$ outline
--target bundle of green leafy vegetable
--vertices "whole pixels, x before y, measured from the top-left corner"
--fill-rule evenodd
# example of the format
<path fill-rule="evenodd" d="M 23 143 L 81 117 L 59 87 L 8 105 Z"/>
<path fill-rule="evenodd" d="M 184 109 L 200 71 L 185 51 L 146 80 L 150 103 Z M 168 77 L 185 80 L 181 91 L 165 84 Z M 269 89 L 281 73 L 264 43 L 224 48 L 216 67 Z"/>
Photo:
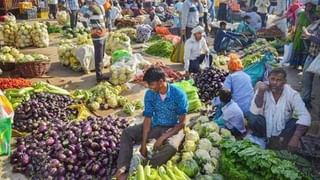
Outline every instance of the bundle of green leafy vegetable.
<path fill-rule="evenodd" d="M 202 109 L 202 104 L 198 94 L 198 90 L 194 85 L 193 87 L 194 82 L 191 80 L 187 81 L 183 80 L 185 81 L 178 82 L 173 84 L 183 90 L 187 95 L 189 104 L 189 107 L 188 112 L 197 112 Z"/>
<path fill-rule="evenodd" d="M 256 53 L 260 53 L 262 54 L 266 52 L 271 52 L 274 56 L 278 56 L 278 54 L 277 49 L 276 49 L 265 39 L 259 38 L 252 44 L 248 47 L 243 50 L 243 52 L 247 55 L 245 56 L 250 55 Z"/>
<path fill-rule="evenodd" d="M 270 150 L 264 150 L 253 144 L 247 140 L 237 141 L 227 140 L 223 140 L 220 145 L 222 152 L 222 156 L 220 160 L 220 173 L 224 175 L 228 179 L 237 179 L 241 180 L 252 179 L 287 179 L 294 180 L 307 179 L 311 179 L 299 171 L 293 163 L 289 161 L 280 159 L 274 151 Z"/>
<path fill-rule="evenodd" d="M 258 52 L 258 53 L 251 54 L 246 56 L 242 59 L 242 63 L 244 67 L 246 67 L 258 61 L 262 58 L 262 54 Z"/>
<path fill-rule="evenodd" d="M 173 44 L 171 42 L 164 40 L 156 40 L 158 41 L 154 41 L 145 51 L 147 54 L 160 57 L 169 58 L 173 50 Z"/>

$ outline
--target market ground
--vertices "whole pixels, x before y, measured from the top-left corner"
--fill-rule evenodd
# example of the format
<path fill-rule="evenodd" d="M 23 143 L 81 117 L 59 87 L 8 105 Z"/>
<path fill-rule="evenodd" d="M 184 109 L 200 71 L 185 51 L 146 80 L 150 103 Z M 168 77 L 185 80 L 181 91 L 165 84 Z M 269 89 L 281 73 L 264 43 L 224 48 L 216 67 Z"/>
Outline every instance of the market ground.
<path fill-rule="evenodd" d="M 41 78 L 33 79 L 35 81 L 40 80 L 44 81 L 48 81 L 53 84 L 67 89 L 72 90 L 80 88 L 90 88 L 96 84 L 95 75 L 93 72 L 85 75 L 80 72 L 75 72 L 68 68 L 62 66 L 59 62 L 58 58 L 57 49 L 58 43 L 60 38 L 56 35 L 57 36 L 51 36 L 51 43 L 50 47 L 46 48 L 40 48 L 36 49 L 32 48 L 23 50 L 21 51 L 25 53 L 30 53 L 34 52 L 41 53 L 48 56 L 52 62 L 50 70 L 47 76 Z M 320 137 L 320 90 L 320 80 L 318 76 L 314 79 L 313 96 L 313 108 L 311 112 L 312 116 L 312 125 L 308 133 L 314 136 Z M 11 179 L 18 180 L 27 179 L 23 175 L 11 172 L 11 167 L 7 158 L 2 156 L 0 159 L 0 179 Z M 301 81 L 302 75 L 296 70 L 286 67 L 288 74 L 288 83 L 295 89 L 300 92 L 302 88 L 301 85 Z M 145 90 L 144 86 L 133 84 L 131 88 L 126 94 L 130 99 L 138 99 L 142 100 Z M 172 64 L 168 60 L 156 58 L 144 55 L 144 58 L 150 62 L 163 61 L 168 64 L 172 67 L 178 70 L 182 70 L 183 66 L 180 64 Z M 107 110 L 109 111 L 97 112 L 98 115 L 105 115 L 110 113 L 115 114 L 119 116 L 125 116 L 121 110 Z M 137 112 L 135 117 L 130 119 L 133 121 L 138 122 L 142 120 L 141 113 Z M 144 45 L 139 44 L 137 45 L 133 45 L 134 52 L 140 52 Z M 107 69 L 104 69 L 105 73 L 109 73 Z M 192 114 L 189 118 L 196 115 Z"/>

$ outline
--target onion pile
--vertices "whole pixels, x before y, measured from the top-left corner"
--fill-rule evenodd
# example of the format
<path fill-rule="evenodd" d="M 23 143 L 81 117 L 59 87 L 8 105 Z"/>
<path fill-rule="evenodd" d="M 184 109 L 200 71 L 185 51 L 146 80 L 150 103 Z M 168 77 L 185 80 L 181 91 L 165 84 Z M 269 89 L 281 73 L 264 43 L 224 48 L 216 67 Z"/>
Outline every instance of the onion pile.
<path fill-rule="evenodd" d="M 10 160 L 13 165 L 13 171 L 22 173 L 34 179 L 85 179 L 111 179 L 111 175 L 114 174 L 116 167 L 116 160 L 118 156 L 119 148 L 119 143 L 122 130 L 128 126 L 128 122 L 124 119 L 117 119 L 110 116 L 103 118 L 88 117 L 87 121 L 73 122 L 67 125 L 62 123 L 52 123 L 50 124 L 40 123 L 40 127 L 32 132 L 32 134 L 24 138 L 17 138 L 17 149 L 13 153 Z"/>
<path fill-rule="evenodd" d="M 77 115 L 77 110 L 72 110 L 68 108 L 68 107 L 75 102 L 68 96 L 59 95 L 47 93 L 40 93 L 31 95 L 30 100 L 24 102 L 19 106 L 17 108 L 15 112 L 13 128 L 19 131 L 26 132 L 30 132 L 40 127 L 41 122 L 55 121 L 52 123 L 55 123 L 56 119 L 66 121 L 70 118 L 71 119 Z"/>
<path fill-rule="evenodd" d="M 33 27 L 31 33 L 34 46 L 37 47 L 41 48 L 48 47 L 49 45 L 49 35 L 47 30 L 47 26 L 43 23 L 35 22 L 33 25 Z"/>
<path fill-rule="evenodd" d="M 222 88 L 225 78 L 228 74 L 228 73 L 221 69 L 220 69 L 213 67 L 209 67 L 201 72 L 196 74 L 194 78 L 196 86 L 199 90 L 199 94 L 201 101 L 206 103 L 210 101 L 215 97 L 218 96 L 218 91 Z"/>

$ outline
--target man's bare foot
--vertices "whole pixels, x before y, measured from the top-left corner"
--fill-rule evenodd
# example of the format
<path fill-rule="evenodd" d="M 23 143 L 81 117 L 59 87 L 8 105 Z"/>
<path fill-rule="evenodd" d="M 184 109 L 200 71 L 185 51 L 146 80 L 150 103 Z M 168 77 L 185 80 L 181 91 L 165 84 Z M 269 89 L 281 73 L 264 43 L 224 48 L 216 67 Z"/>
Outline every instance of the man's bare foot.
<path fill-rule="evenodd" d="M 127 172 L 126 174 L 125 169 L 120 169 L 122 168 L 118 169 L 115 175 L 116 180 L 127 180 Z"/>

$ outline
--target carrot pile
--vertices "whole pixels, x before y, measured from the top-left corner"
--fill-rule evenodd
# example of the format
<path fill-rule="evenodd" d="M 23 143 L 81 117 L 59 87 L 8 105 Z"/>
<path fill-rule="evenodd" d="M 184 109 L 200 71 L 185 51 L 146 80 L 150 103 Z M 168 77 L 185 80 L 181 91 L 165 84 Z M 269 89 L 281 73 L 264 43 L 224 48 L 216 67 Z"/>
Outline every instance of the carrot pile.
<path fill-rule="evenodd" d="M 32 82 L 26 79 L 20 78 L 0 78 L 0 89 L 3 90 L 11 88 L 19 88 L 28 87 L 32 85 Z"/>

